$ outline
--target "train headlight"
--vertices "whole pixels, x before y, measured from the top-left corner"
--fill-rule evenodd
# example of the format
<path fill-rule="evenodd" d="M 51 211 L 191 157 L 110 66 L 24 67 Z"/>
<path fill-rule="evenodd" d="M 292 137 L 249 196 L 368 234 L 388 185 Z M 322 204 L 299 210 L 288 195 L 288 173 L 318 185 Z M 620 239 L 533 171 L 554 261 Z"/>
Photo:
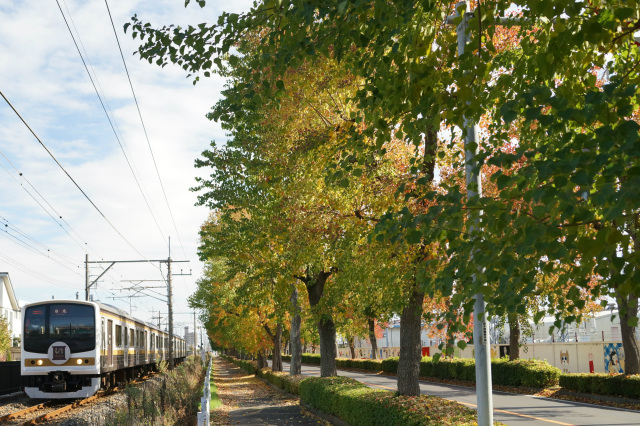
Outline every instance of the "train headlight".
<path fill-rule="evenodd" d="M 83 362 L 83 360 L 81 359 L 79 359 L 76 361 L 78 365 L 81 365 Z"/>
<path fill-rule="evenodd" d="M 43 366 L 43 360 L 38 360 L 37 363 L 37 365 L 41 366 L 42 364 Z"/>

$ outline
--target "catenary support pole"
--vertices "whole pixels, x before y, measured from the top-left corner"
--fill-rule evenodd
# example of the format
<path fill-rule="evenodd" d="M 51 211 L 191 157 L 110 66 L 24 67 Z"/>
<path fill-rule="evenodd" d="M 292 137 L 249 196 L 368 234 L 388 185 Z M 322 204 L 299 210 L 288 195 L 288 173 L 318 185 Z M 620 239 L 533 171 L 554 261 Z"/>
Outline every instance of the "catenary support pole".
<path fill-rule="evenodd" d="M 174 366 L 173 351 L 173 341 L 174 337 L 173 330 L 173 317 L 172 294 L 172 285 L 171 262 L 171 258 L 169 257 L 167 262 L 168 268 L 168 278 L 167 282 L 168 288 L 168 308 L 169 336 L 169 369 L 173 370 Z"/>
<path fill-rule="evenodd" d="M 88 253 L 86 253 L 85 258 L 85 301 L 89 301 L 89 288 L 90 284 L 89 279 L 89 257 Z"/>

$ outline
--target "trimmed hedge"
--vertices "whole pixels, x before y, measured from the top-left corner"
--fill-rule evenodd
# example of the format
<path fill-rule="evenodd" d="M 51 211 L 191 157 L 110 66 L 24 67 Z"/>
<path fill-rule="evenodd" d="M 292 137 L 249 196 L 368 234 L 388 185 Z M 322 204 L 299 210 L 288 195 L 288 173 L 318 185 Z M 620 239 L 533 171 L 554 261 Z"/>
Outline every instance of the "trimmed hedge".
<path fill-rule="evenodd" d="M 537 388 L 544 388 L 557 385 L 560 381 L 561 371 L 544 361 L 536 360 L 523 360 L 509 361 L 504 357 L 503 359 L 491 359 L 492 369 L 492 382 L 497 385 L 518 386 Z M 457 358 L 452 359 L 441 357 L 437 362 L 431 357 L 423 357 L 420 363 L 420 377 L 428 378 L 451 379 L 475 382 L 475 359 Z M 396 374 L 400 357 L 393 357 L 382 360 L 337 358 L 336 365 L 340 368 L 354 368 L 372 371 L 381 371 L 392 374 Z M 602 389 L 603 392 L 586 391 L 591 393 L 612 394 L 619 385 L 596 380 L 596 384 L 587 386 L 588 389 Z M 302 354 L 302 362 L 305 364 L 320 365 L 320 354 Z M 253 361 L 237 361 L 250 364 L 254 369 L 249 366 L 243 368 L 253 374 L 258 370 Z M 290 356 L 283 356 L 283 360 L 290 361 Z M 587 385 L 579 385 L 583 387 Z"/>
<path fill-rule="evenodd" d="M 300 382 L 304 380 L 304 376 L 291 376 L 285 372 L 274 372 L 268 368 L 264 368 L 257 371 L 256 375 L 268 381 L 274 385 L 287 392 L 296 395 L 300 394 L 299 388 L 300 386 Z"/>
<path fill-rule="evenodd" d="M 622 374 L 590 373 L 580 373 L 578 374 L 563 374 L 560 378 L 560 386 L 569 390 L 581 393 L 589 393 L 601 395 L 609 395 L 640 399 L 640 375 L 636 375 L 626 376 Z"/>
<path fill-rule="evenodd" d="M 544 388 L 559 384 L 561 372 L 558 368 L 552 366 L 545 361 L 535 360 L 523 360 L 509 361 L 505 359 L 492 359 L 492 380 L 493 384 L 501 385 L 520 386 L 539 388 Z M 430 357 L 423 357 L 420 364 L 420 377 L 433 377 L 441 379 L 452 379 L 475 382 L 475 361 L 471 359 L 455 358 L 441 358 L 436 362 Z M 398 356 L 381 361 L 382 371 L 389 373 L 396 374 L 399 360 Z"/>
<path fill-rule="evenodd" d="M 531 359 L 527 360 L 522 359 L 514 361 L 509 361 L 506 359 L 499 359 L 497 360 L 492 360 L 492 377 L 495 384 L 518 386 L 541 388 L 558 385 L 561 375 L 561 370 L 551 365 L 545 361 Z"/>
<path fill-rule="evenodd" d="M 372 389 L 361 383 L 349 378 L 343 377 L 315 378 L 304 379 L 300 385 L 300 392 L 301 400 L 318 410 L 333 414 L 352 426 L 403 425 L 467 425 L 476 424 L 476 417 L 475 412 L 455 402 L 432 396 L 423 395 L 419 397 L 396 396 L 388 391 Z"/>

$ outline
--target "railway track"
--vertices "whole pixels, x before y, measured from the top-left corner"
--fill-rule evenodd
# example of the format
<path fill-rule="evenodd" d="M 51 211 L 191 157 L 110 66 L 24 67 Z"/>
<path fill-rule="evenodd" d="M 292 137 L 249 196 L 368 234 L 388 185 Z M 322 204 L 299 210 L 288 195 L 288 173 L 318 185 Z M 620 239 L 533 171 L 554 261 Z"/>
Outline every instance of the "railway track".
<path fill-rule="evenodd" d="M 64 413 L 81 407 L 91 403 L 102 397 L 112 394 L 113 390 L 107 393 L 97 394 L 91 397 L 75 401 L 69 404 L 58 401 L 49 401 L 20 410 L 8 414 L 0 417 L 0 424 L 12 425 L 34 425 L 46 422 Z"/>
<path fill-rule="evenodd" d="M 22 409 L 0 416 L 0 425 L 15 426 L 42 424 L 68 412 L 74 410 L 87 406 L 120 391 L 124 390 L 124 385 L 106 391 L 102 391 L 91 397 L 71 402 L 62 400 L 54 400 L 48 401 Z M 155 376 L 155 374 L 149 374 L 132 383 L 139 384 Z"/>

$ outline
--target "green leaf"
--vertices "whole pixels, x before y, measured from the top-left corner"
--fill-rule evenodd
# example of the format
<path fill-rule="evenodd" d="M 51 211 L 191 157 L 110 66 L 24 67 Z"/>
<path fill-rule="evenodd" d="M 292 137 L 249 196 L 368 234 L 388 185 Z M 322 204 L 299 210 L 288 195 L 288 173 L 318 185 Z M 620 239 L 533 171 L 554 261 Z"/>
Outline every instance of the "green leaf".
<path fill-rule="evenodd" d="M 415 229 L 411 229 L 407 234 L 406 239 L 409 244 L 417 244 L 421 242 L 422 238 L 422 233 Z"/>
<path fill-rule="evenodd" d="M 457 346 L 462 350 L 464 350 L 467 346 L 467 342 L 463 340 L 459 340 L 457 343 Z"/>

